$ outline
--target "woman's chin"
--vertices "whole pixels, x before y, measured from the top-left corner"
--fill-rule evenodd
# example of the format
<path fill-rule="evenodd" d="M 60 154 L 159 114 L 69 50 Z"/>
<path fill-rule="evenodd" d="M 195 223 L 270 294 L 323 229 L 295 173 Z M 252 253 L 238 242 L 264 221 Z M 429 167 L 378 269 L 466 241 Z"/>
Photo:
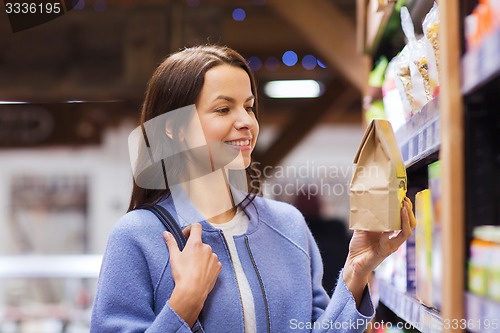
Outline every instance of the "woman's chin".
<path fill-rule="evenodd" d="M 249 156 L 239 156 L 226 165 L 225 168 L 231 170 L 244 170 L 248 168 L 250 166 L 251 162 L 251 158 L 249 154 L 247 155 Z"/>

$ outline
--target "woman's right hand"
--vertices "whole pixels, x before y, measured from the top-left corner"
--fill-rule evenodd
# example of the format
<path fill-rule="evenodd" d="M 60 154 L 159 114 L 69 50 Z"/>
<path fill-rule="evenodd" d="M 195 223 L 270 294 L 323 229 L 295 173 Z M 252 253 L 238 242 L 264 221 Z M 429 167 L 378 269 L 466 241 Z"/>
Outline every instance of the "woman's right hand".
<path fill-rule="evenodd" d="M 207 297 L 209 293 L 213 288 L 221 270 L 222 266 L 217 256 L 212 250 L 211 246 L 203 243 L 201 238 L 202 232 L 201 224 L 195 223 L 182 230 L 184 234 L 188 239 L 186 245 L 182 251 L 179 250 L 176 240 L 172 235 L 165 231 L 163 235 L 170 254 L 170 264 L 175 286 L 171 296 L 168 302 L 171 308 L 192 327 L 196 321 Z"/>

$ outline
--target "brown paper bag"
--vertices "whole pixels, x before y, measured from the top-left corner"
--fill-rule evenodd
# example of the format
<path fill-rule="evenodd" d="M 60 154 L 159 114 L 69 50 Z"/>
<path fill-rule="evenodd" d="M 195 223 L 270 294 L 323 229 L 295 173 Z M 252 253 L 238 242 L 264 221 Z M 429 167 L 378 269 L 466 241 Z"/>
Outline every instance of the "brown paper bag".
<path fill-rule="evenodd" d="M 406 170 L 390 121 L 376 119 L 370 123 L 364 135 L 360 146 L 354 159 L 354 163 L 357 164 L 350 186 L 350 229 L 356 230 L 379 231 L 401 230 L 400 208 L 406 193 Z"/>

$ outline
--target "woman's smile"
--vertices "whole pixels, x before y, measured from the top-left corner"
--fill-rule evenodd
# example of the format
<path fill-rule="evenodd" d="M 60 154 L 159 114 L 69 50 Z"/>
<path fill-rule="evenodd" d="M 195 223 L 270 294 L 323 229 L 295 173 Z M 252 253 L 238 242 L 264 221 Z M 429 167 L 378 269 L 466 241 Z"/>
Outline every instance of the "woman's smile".
<path fill-rule="evenodd" d="M 243 151 L 250 150 L 252 149 L 251 144 L 251 138 L 239 138 L 241 139 L 237 139 L 229 141 L 224 141 L 224 143 L 231 147 L 231 148 Z"/>

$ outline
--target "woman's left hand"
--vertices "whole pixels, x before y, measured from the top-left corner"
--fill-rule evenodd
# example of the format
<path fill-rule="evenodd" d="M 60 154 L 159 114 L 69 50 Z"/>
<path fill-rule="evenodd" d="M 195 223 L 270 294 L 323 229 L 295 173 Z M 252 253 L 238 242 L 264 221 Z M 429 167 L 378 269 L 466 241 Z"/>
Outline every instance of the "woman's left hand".
<path fill-rule="evenodd" d="M 398 249 L 412 234 L 412 230 L 416 225 L 416 220 L 412 211 L 412 202 L 405 197 L 401 211 L 402 228 L 400 231 L 380 232 L 372 232 L 356 230 L 350 242 L 348 258 L 344 267 L 343 275 L 344 281 L 355 297 L 357 305 L 359 305 L 363 291 L 373 270 L 387 257 Z"/>

